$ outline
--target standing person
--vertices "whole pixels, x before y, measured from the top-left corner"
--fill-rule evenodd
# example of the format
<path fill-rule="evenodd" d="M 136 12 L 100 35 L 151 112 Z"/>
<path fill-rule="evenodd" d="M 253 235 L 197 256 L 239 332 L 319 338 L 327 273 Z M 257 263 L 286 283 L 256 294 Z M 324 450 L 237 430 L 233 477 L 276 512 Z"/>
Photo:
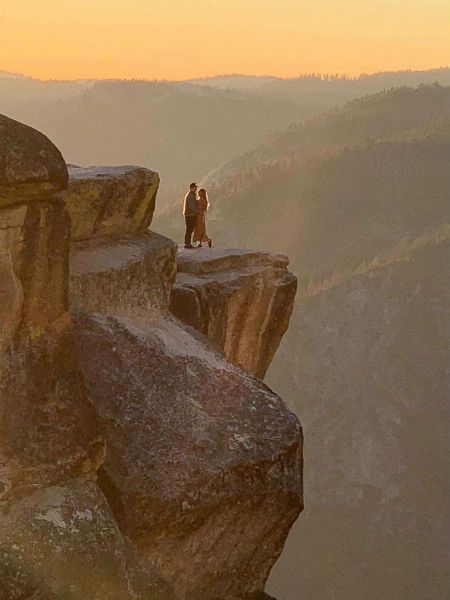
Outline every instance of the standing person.
<path fill-rule="evenodd" d="M 195 248 L 192 245 L 192 235 L 196 225 L 197 219 L 200 213 L 197 196 L 197 191 L 198 187 L 195 183 L 191 183 L 189 190 L 185 197 L 183 209 L 183 214 L 185 218 L 186 230 L 184 244 L 184 248 L 189 249 Z"/>
<path fill-rule="evenodd" d="M 206 213 L 210 206 L 207 193 L 205 189 L 200 189 L 198 193 L 198 206 L 200 210 L 200 214 L 196 217 L 196 225 L 195 227 L 193 241 L 198 243 L 198 247 L 202 247 L 203 242 L 207 243 L 210 248 L 212 247 L 212 240 L 207 236 L 206 229 Z"/>

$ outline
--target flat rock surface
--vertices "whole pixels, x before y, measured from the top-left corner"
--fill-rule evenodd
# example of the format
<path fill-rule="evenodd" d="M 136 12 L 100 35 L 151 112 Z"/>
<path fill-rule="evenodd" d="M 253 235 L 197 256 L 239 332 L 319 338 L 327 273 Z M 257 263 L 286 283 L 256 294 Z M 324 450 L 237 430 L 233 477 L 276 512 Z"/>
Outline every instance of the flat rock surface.
<path fill-rule="evenodd" d="M 114 166 L 96 166 L 82 167 L 74 165 L 67 165 L 70 181 L 96 179 L 96 180 L 113 179 L 120 178 L 138 170 L 153 172 L 148 169 L 134 165 Z"/>
<path fill-rule="evenodd" d="M 288 257 L 282 255 L 278 255 L 245 249 L 205 248 L 186 249 L 182 246 L 179 246 L 177 261 L 178 265 L 178 271 L 184 273 L 206 274 L 240 267 L 261 266 L 287 267 L 289 263 Z"/>

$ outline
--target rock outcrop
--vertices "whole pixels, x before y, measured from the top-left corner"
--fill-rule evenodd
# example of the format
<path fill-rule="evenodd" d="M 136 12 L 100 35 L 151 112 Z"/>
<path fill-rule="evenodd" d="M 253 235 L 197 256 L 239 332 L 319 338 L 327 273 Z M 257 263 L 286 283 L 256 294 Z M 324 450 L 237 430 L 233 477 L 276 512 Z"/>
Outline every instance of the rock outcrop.
<path fill-rule="evenodd" d="M 100 481 L 122 529 L 174 585 L 179 598 L 204 600 L 249 598 L 254 592 L 262 590 L 273 563 L 281 551 L 288 531 L 301 510 L 301 432 L 296 418 L 287 411 L 282 401 L 260 382 L 228 363 L 201 338 L 175 321 L 164 319 L 148 324 L 96 315 L 77 318 L 77 336 L 82 370 L 108 449 L 107 459 L 100 473 Z"/>
<path fill-rule="evenodd" d="M 205 337 L 170 314 L 170 297 L 176 271 L 176 247 L 171 241 L 146 230 L 154 206 L 158 177 L 150 171 L 138 168 L 100 169 L 72 176 L 68 191 L 60 191 L 68 177 L 61 157 L 48 140 L 29 130 L 31 148 L 37 139 L 47 146 L 41 156 L 51 164 L 39 171 L 27 154 L 27 138 L 19 127 L 19 141 L 24 147 L 20 173 L 40 173 L 26 182 L 27 194 L 17 197 L 17 184 L 5 175 L 0 210 L 0 290 L 2 301 L 0 316 L 0 600 L 24 598 L 83 600 L 252 600 L 264 598 L 264 583 L 302 506 L 302 435 L 298 420 L 263 383 L 231 363 Z M 272 335 L 280 337 L 288 321 L 295 280 L 287 274 L 285 260 L 247 253 L 246 267 L 237 259 L 242 272 L 234 275 L 234 288 L 256 285 L 259 302 L 246 308 L 253 314 L 256 307 L 272 319 L 284 310 Z M 256 373 L 272 356 L 265 340 L 252 355 Z M 253 336 L 251 324 L 267 333 L 269 328 L 257 314 L 244 333 Z M 8 157 L 10 138 L 0 146 Z M 215 270 L 206 260 L 204 269 Z M 266 353 L 258 363 L 257 352 Z M 233 323 L 224 319 L 224 329 Z"/>
<path fill-rule="evenodd" d="M 118 167 L 95 167 L 83 168 L 69 165 L 69 187 L 61 196 L 64 200 L 72 221 L 71 236 L 73 240 L 81 240 L 139 233 L 147 230 L 152 221 L 159 182 L 158 174 L 145 168 L 132 166 Z"/>
<path fill-rule="evenodd" d="M 73 243 L 70 262 L 70 296 L 72 310 L 82 309 L 105 314 L 149 320 L 157 316 L 168 314 L 171 290 L 176 272 L 176 245 L 170 240 L 151 231 L 131 237 L 122 237 L 111 240 L 100 239 Z"/>
<path fill-rule="evenodd" d="M 177 261 L 178 275 L 172 292 L 171 309 L 176 316 L 205 335 L 224 352 L 227 359 L 263 379 L 282 338 L 288 327 L 297 287 L 297 280 L 287 269 L 288 261 L 287 257 L 242 250 L 202 249 L 197 251 L 180 251 Z"/>
<path fill-rule="evenodd" d="M 47 487 L 33 490 L 18 497 L 9 509 L 0 512 L 0 599 L 7 600 L 22 598 L 92 600 L 134 600 L 138 598 L 153 600 L 167 600 L 173 597 L 171 590 L 161 579 L 150 564 L 140 557 L 122 534 L 103 494 L 94 481 L 81 477 Z"/>

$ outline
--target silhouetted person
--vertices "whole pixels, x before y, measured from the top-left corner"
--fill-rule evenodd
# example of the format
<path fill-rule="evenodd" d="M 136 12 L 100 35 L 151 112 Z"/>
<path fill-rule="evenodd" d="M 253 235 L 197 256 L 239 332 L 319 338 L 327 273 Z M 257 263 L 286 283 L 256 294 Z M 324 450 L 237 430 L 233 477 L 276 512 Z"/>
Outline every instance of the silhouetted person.
<path fill-rule="evenodd" d="M 201 213 L 198 202 L 197 193 L 198 186 L 194 183 L 190 183 L 190 190 L 185 197 L 183 209 L 183 214 L 185 218 L 186 227 L 184 248 L 188 249 L 192 249 L 192 235 L 197 222 L 197 216 Z"/>
<path fill-rule="evenodd" d="M 207 243 L 209 247 L 212 247 L 212 240 L 208 236 L 206 232 L 206 213 L 210 206 L 210 205 L 207 193 L 205 189 L 200 189 L 198 193 L 198 205 L 200 210 L 200 214 L 196 218 L 196 222 L 193 239 L 194 242 L 198 242 L 198 248 L 202 247 L 203 243 Z"/>

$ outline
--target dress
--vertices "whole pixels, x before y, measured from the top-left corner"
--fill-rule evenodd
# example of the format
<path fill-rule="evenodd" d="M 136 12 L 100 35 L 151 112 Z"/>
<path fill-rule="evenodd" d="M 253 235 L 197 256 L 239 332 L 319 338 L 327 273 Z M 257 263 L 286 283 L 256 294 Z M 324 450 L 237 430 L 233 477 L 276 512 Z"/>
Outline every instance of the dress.
<path fill-rule="evenodd" d="M 207 200 L 203 198 L 198 198 L 198 204 L 201 212 L 197 217 L 196 225 L 194 231 L 193 241 L 201 243 L 209 241 L 206 231 L 206 213 L 208 208 L 208 204 Z"/>

